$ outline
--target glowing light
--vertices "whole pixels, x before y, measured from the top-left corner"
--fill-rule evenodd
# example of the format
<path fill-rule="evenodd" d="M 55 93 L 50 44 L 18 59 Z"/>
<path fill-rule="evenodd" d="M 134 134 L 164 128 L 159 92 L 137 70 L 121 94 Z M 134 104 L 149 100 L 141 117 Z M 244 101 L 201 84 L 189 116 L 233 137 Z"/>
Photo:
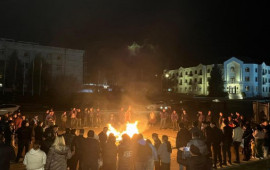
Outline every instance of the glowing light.
<path fill-rule="evenodd" d="M 166 75 L 165 73 L 165 77 L 168 78 L 169 76 L 168 72 Z"/>
<path fill-rule="evenodd" d="M 126 129 L 122 132 L 117 131 L 111 124 L 108 124 L 108 128 L 107 135 L 109 135 L 111 133 L 115 135 L 118 142 L 119 141 L 122 139 L 122 135 L 125 134 L 126 134 L 131 137 L 133 137 L 134 134 L 139 134 L 139 131 L 137 127 L 138 121 L 134 122 L 136 123 L 129 123 L 129 121 L 126 125 Z"/>

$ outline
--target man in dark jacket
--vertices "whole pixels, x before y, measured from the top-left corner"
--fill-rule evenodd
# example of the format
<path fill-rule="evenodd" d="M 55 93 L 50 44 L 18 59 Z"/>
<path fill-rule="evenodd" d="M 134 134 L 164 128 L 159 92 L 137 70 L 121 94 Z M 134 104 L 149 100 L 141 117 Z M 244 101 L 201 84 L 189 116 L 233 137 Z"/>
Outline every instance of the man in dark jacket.
<path fill-rule="evenodd" d="M 232 137 L 232 133 L 233 129 L 229 126 L 229 122 L 228 119 L 225 119 L 224 121 L 225 127 L 223 129 L 223 138 L 222 143 L 223 143 L 222 147 L 223 157 L 223 165 L 227 166 L 227 160 L 226 162 L 227 158 L 226 155 L 228 155 L 228 163 L 231 164 L 231 146 L 233 141 Z"/>
<path fill-rule="evenodd" d="M 44 134 L 43 130 L 42 125 L 43 127 L 43 122 L 41 121 L 40 120 L 37 124 L 37 125 L 34 130 L 35 134 L 35 141 L 42 141 L 43 139 L 43 132 Z"/>
<path fill-rule="evenodd" d="M 107 141 L 107 135 L 108 127 L 104 127 L 102 131 L 98 134 L 100 143 L 101 149 L 103 149 Z"/>
<path fill-rule="evenodd" d="M 156 149 L 157 152 L 159 148 L 159 147 L 161 144 L 161 140 L 159 138 L 157 133 L 153 133 L 152 136 L 153 141 L 154 139 L 154 146 Z M 161 162 L 160 164 L 160 159 L 159 159 L 153 163 L 155 163 L 155 170 L 160 170 Z"/>
<path fill-rule="evenodd" d="M 265 134 L 263 147 L 264 153 L 264 158 L 268 157 L 270 142 L 270 126 L 268 121 L 266 120 L 262 123 L 264 130 Z"/>
<path fill-rule="evenodd" d="M 94 170 L 98 170 L 98 160 L 100 157 L 100 145 L 98 140 L 94 139 L 94 132 L 93 130 L 89 130 L 88 134 L 88 138 L 84 140 L 83 146 L 82 157 L 82 170 L 90 170 L 88 169 Z"/>
<path fill-rule="evenodd" d="M 206 143 L 208 150 L 209 155 L 207 156 L 212 157 L 211 145 L 212 139 L 212 130 L 210 126 L 209 127 L 210 123 L 208 122 L 203 122 L 202 125 L 203 130 L 202 128 L 202 130 L 204 139 Z"/>
<path fill-rule="evenodd" d="M 32 130 L 29 126 L 29 122 L 25 121 L 25 123 L 24 121 L 21 128 L 20 128 L 16 131 L 18 139 L 18 151 L 17 156 L 15 161 L 18 162 L 22 155 L 23 150 L 25 147 L 25 153 L 28 152 L 31 141 L 32 135 Z"/>
<path fill-rule="evenodd" d="M 75 153 L 71 159 L 72 159 L 71 162 L 72 162 L 70 166 L 70 169 L 72 170 L 76 170 L 77 165 L 79 162 L 79 169 L 81 170 L 82 166 L 81 165 L 83 154 L 82 154 L 84 150 L 84 146 L 83 146 L 85 138 L 83 137 L 84 133 L 84 129 L 80 129 L 80 131 L 79 136 L 75 136 L 73 139 L 72 143 L 71 144 L 71 151 L 75 151 Z"/>
<path fill-rule="evenodd" d="M 10 161 L 15 159 L 15 154 L 14 149 L 10 146 L 4 144 L 4 136 L 1 132 L 0 134 L 0 159 L 1 157 L 0 162 L 0 169 L 7 170 L 11 169 L 10 168 Z"/>
<path fill-rule="evenodd" d="M 217 157 L 218 157 L 220 165 L 221 169 L 222 168 L 222 164 L 221 149 L 221 144 L 223 136 L 223 134 L 221 130 L 217 127 L 215 122 L 211 122 L 210 127 L 211 125 L 212 131 L 212 139 L 213 137 L 212 144 L 213 149 L 214 163 L 213 168 L 217 169 L 216 163 L 217 165 Z"/>
<path fill-rule="evenodd" d="M 244 134 L 243 132 L 243 137 L 242 137 L 244 140 L 244 147 L 243 149 L 244 157 L 243 161 L 249 161 L 251 156 L 251 141 L 253 138 L 253 132 L 250 126 L 250 124 L 245 124 L 244 126 L 243 124 Z"/>
<path fill-rule="evenodd" d="M 197 133 L 199 134 L 199 138 L 202 139 L 203 139 L 203 134 L 201 130 L 200 129 L 199 127 L 198 129 L 198 123 L 199 122 L 195 121 L 193 122 L 192 123 L 192 128 L 189 130 L 190 134 Z"/>
<path fill-rule="evenodd" d="M 191 157 L 187 158 L 188 159 L 183 159 L 181 158 L 177 159 L 178 163 L 185 166 L 187 170 L 211 170 L 211 161 L 208 157 L 201 154 L 199 148 L 193 145 L 190 146 L 190 151 Z"/>
<path fill-rule="evenodd" d="M 187 129 L 185 127 L 183 123 L 179 123 L 179 127 L 180 129 L 178 133 L 177 132 L 176 143 L 176 148 L 177 148 L 179 153 L 176 155 L 182 155 L 182 151 L 178 149 L 182 148 L 180 147 L 185 147 L 190 140 L 192 139 L 191 135 Z M 180 169 L 183 169 L 183 165 L 179 164 Z"/>

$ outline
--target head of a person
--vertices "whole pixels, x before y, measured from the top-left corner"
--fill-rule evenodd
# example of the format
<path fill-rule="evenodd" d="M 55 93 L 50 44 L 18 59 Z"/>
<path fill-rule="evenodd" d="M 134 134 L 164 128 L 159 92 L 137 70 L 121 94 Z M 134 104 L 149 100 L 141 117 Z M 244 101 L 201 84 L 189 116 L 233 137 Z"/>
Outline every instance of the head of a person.
<path fill-rule="evenodd" d="M 239 123 L 236 121 L 233 122 L 235 128 L 238 127 L 239 127 Z"/>
<path fill-rule="evenodd" d="M 198 111 L 198 114 L 201 115 L 202 115 L 202 111 Z"/>
<path fill-rule="evenodd" d="M 193 121 L 192 124 L 193 127 L 198 127 L 198 122 L 197 121 Z"/>
<path fill-rule="evenodd" d="M 209 122 L 204 121 L 203 123 L 202 121 L 202 125 L 205 129 L 205 127 L 209 126 Z"/>
<path fill-rule="evenodd" d="M 65 146 L 65 140 L 63 136 L 56 136 L 54 142 L 52 146 L 54 146 L 56 149 L 61 150 L 59 148 L 63 146 Z"/>
<path fill-rule="evenodd" d="M 79 131 L 79 135 L 82 136 L 84 135 L 84 129 L 80 129 Z"/>
<path fill-rule="evenodd" d="M 108 127 L 104 127 L 103 130 L 104 133 L 106 134 L 108 130 Z"/>
<path fill-rule="evenodd" d="M 183 114 L 185 115 L 187 113 L 186 110 L 183 110 Z"/>
<path fill-rule="evenodd" d="M 22 120 L 26 120 L 26 118 L 23 114 L 22 119 Z"/>
<path fill-rule="evenodd" d="M 36 140 L 38 141 L 35 141 L 33 145 L 33 149 L 36 150 L 40 149 L 41 144 L 40 141 Z"/>
<path fill-rule="evenodd" d="M 190 147 L 190 152 L 191 156 L 200 156 L 201 154 L 199 148 L 192 144 Z"/>
<path fill-rule="evenodd" d="M 70 134 L 71 133 L 71 129 L 70 128 L 66 128 L 65 131 L 66 134 Z"/>
<path fill-rule="evenodd" d="M 211 111 L 209 109 L 208 114 L 209 115 L 211 115 Z"/>
<path fill-rule="evenodd" d="M 98 108 L 95 110 L 98 112 L 101 110 Z"/>
<path fill-rule="evenodd" d="M 162 137 L 162 141 L 163 143 L 168 142 L 168 136 L 167 135 L 163 135 Z"/>
<path fill-rule="evenodd" d="M 122 137 L 122 143 L 129 143 L 130 141 L 131 140 L 129 135 L 125 134 L 123 134 Z"/>
<path fill-rule="evenodd" d="M 94 136 L 95 134 L 93 130 L 89 130 L 88 133 L 88 137 L 90 138 L 94 138 Z"/>
<path fill-rule="evenodd" d="M 212 128 L 216 127 L 216 123 L 215 122 L 211 122 L 210 125 L 211 129 Z"/>
<path fill-rule="evenodd" d="M 261 131 L 264 129 L 258 124 L 256 126 L 256 130 Z"/>
<path fill-rule="evenodd" d="M 224 119 L 224 121 L 223 121 L 226 126 L 230 125 L 229 124 L 229 123 L 228 119 Z"/>
<path fill-rule="evenodd" d="M 17 118 L 17 114 L 14 114 L 13 117 L 15 120 Z"/>
<path fill-rule="evenodd" d="M 164 109 L 161 111 L 166 112 L 166 110 Z"/>
<path fill-rule="evenodd" d="M 147 143 L 152 145 L 152 144 L 151 140 L 147 139 L 146 141 Z"/>
<path fill-rule="evenodd" d="M 251 128 L 249 123 L 245 124 L 244 123 L 243 128 L 244 130 L 249 129 Z"/>
<path fill-rule="evenodd" d="M 152 139 L 155 141 L 158 140 L 158 134 L 157 133 L 153 133 L 152 135 Z"/>
<path fill-rule="evenodd" d="M 192 133 L 192 139 L 200 138 L 200 135 L 198 131 L 196 131 Z"/>
<path fill-rule="evenodd" d="M 137 135 L 137 140 L 139 140 L 144 139 L 142 134 L 141 133 Z"/>
<path fill-rule="evenodd" d="M 173 110 L 173 114 L 176 114 L 176 112 L 177 111 Z"/>
<path fill-rule="evenodd" d="M 181 121 L 179 124 L 180 129 L 183 129 L 185 127 L 183 123 Z"/>
<path fill-rule="evenodd" d="M 228 116 L 228 121 L 231 121 L 232 119 L 232 117 L 230 116 Z"/>
<path fill-rule="evenodd" d="M 27 120 L 25 123 L 26 128 L 27 127 L 29 127 L 29 122 Z"/>
<path fill-rule="evenodd" d="M 263 127 L 264 126 L 268 126 L 269 125 L 269 121 L 265 120 L 262 122 Z"/>
<path fill-rule="evenodd" d="M 223 113 L 221 112 L 219 114 L 221 118 L 223 115 Z"/>
<path fill-rule="evenodd" d="M 116 142 L 116 138 L 114 134 L 112 133 L 110 133 L 107 140 L 109 143 L 115 143 Z"/>
<path fill-rule="evenodd" d="M 41 127 L 43 126 L 43 122 L 42 121 L 38 121 L 37 125 Z"/>
<path fill-rule="evenodd" d="M 53 131 L 56 132 L 57 132 L 59 128 L 58 125 L 53 125 Z"/>

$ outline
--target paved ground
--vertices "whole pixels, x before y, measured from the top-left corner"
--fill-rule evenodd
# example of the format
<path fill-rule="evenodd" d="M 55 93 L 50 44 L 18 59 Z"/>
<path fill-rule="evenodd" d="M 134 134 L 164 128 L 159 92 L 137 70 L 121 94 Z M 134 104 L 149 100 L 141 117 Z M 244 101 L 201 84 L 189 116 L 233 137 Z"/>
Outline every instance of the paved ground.
<path fill-rule="evenodd" d="M 157 127 L 153 127 L 150 129 L 145 129 L 143 132 L 144 137 L 152 140 L 151 138 L 151 134 L 154 133 L 154 132 L 159 134 L 161 138 L 162 135 L 167 135 L 169 136 L 169 140 L 171 143 L 173 148 L 175 145 L 175 140 L 177 133 L 176 131 L 172 131 L 171 129 L 161 130 Z M 258 162 L 257 164 L 248 164 L 244 162 L 241 162 L 240 167 L 238 164 L 234 164 L 231 166 L 229 166 L 222 169 L 235 169 L 239 170 L 242 169 L 246 169 L 244 170 L 251 168 L 250 170 L 267 170 L 270 166 L 269 167 L 270 163 L 266 164 L 262 164 L 262 161 L 259 162 L 255 159 L 252 159 L 252 160 L 248 162 Z M 179 169 L 178 166 L 176 159 L 177 151 L 174 149 L 172 153 L 171 159 L 171 170 L 177 170 Z M 19 164 L 11 164 L 11 170 L 24 170 L 25 168 L 23 164 L 21 163 L 17 163 Z M 233 148 L 231 148 L 232 154 L 232 160 L 236 160 L 235 159 Z M 94 128 L 95 132 L 98 133 L 101 131 L 101 128 Z M 147 127 L 143 124 L 139 124 L 139 129 L 143 127 Z M 87 133 L 87 132 L 90 128 L 86 128 L 85 137 Z M 242 159 L 242 155 L 240 153 L 241 157 L 241 161 Z"/>

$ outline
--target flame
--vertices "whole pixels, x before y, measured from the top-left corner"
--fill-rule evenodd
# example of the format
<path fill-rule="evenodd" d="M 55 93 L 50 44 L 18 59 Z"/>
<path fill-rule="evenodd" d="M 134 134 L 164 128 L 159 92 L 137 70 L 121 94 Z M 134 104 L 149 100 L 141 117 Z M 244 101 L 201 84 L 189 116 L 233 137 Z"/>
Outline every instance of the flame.
<path fill-rule="evenodd" d="M 118 141 L 122 139 L 122 135 L 125 134 L 126 134 L 131 137 L 133 137 L 134 134 L 139 134 L 139 131 L 137 127 L 138 121 L 134 122 L 136 123 L 129 123 L 129 121 L 126 125 L 126 129 L 122 132 L 117 131 L 111 124 L 108 124 L 108 128 L 107 135 L 109 135 L 111 133 L 115 135 L 117 140 Z"/>

